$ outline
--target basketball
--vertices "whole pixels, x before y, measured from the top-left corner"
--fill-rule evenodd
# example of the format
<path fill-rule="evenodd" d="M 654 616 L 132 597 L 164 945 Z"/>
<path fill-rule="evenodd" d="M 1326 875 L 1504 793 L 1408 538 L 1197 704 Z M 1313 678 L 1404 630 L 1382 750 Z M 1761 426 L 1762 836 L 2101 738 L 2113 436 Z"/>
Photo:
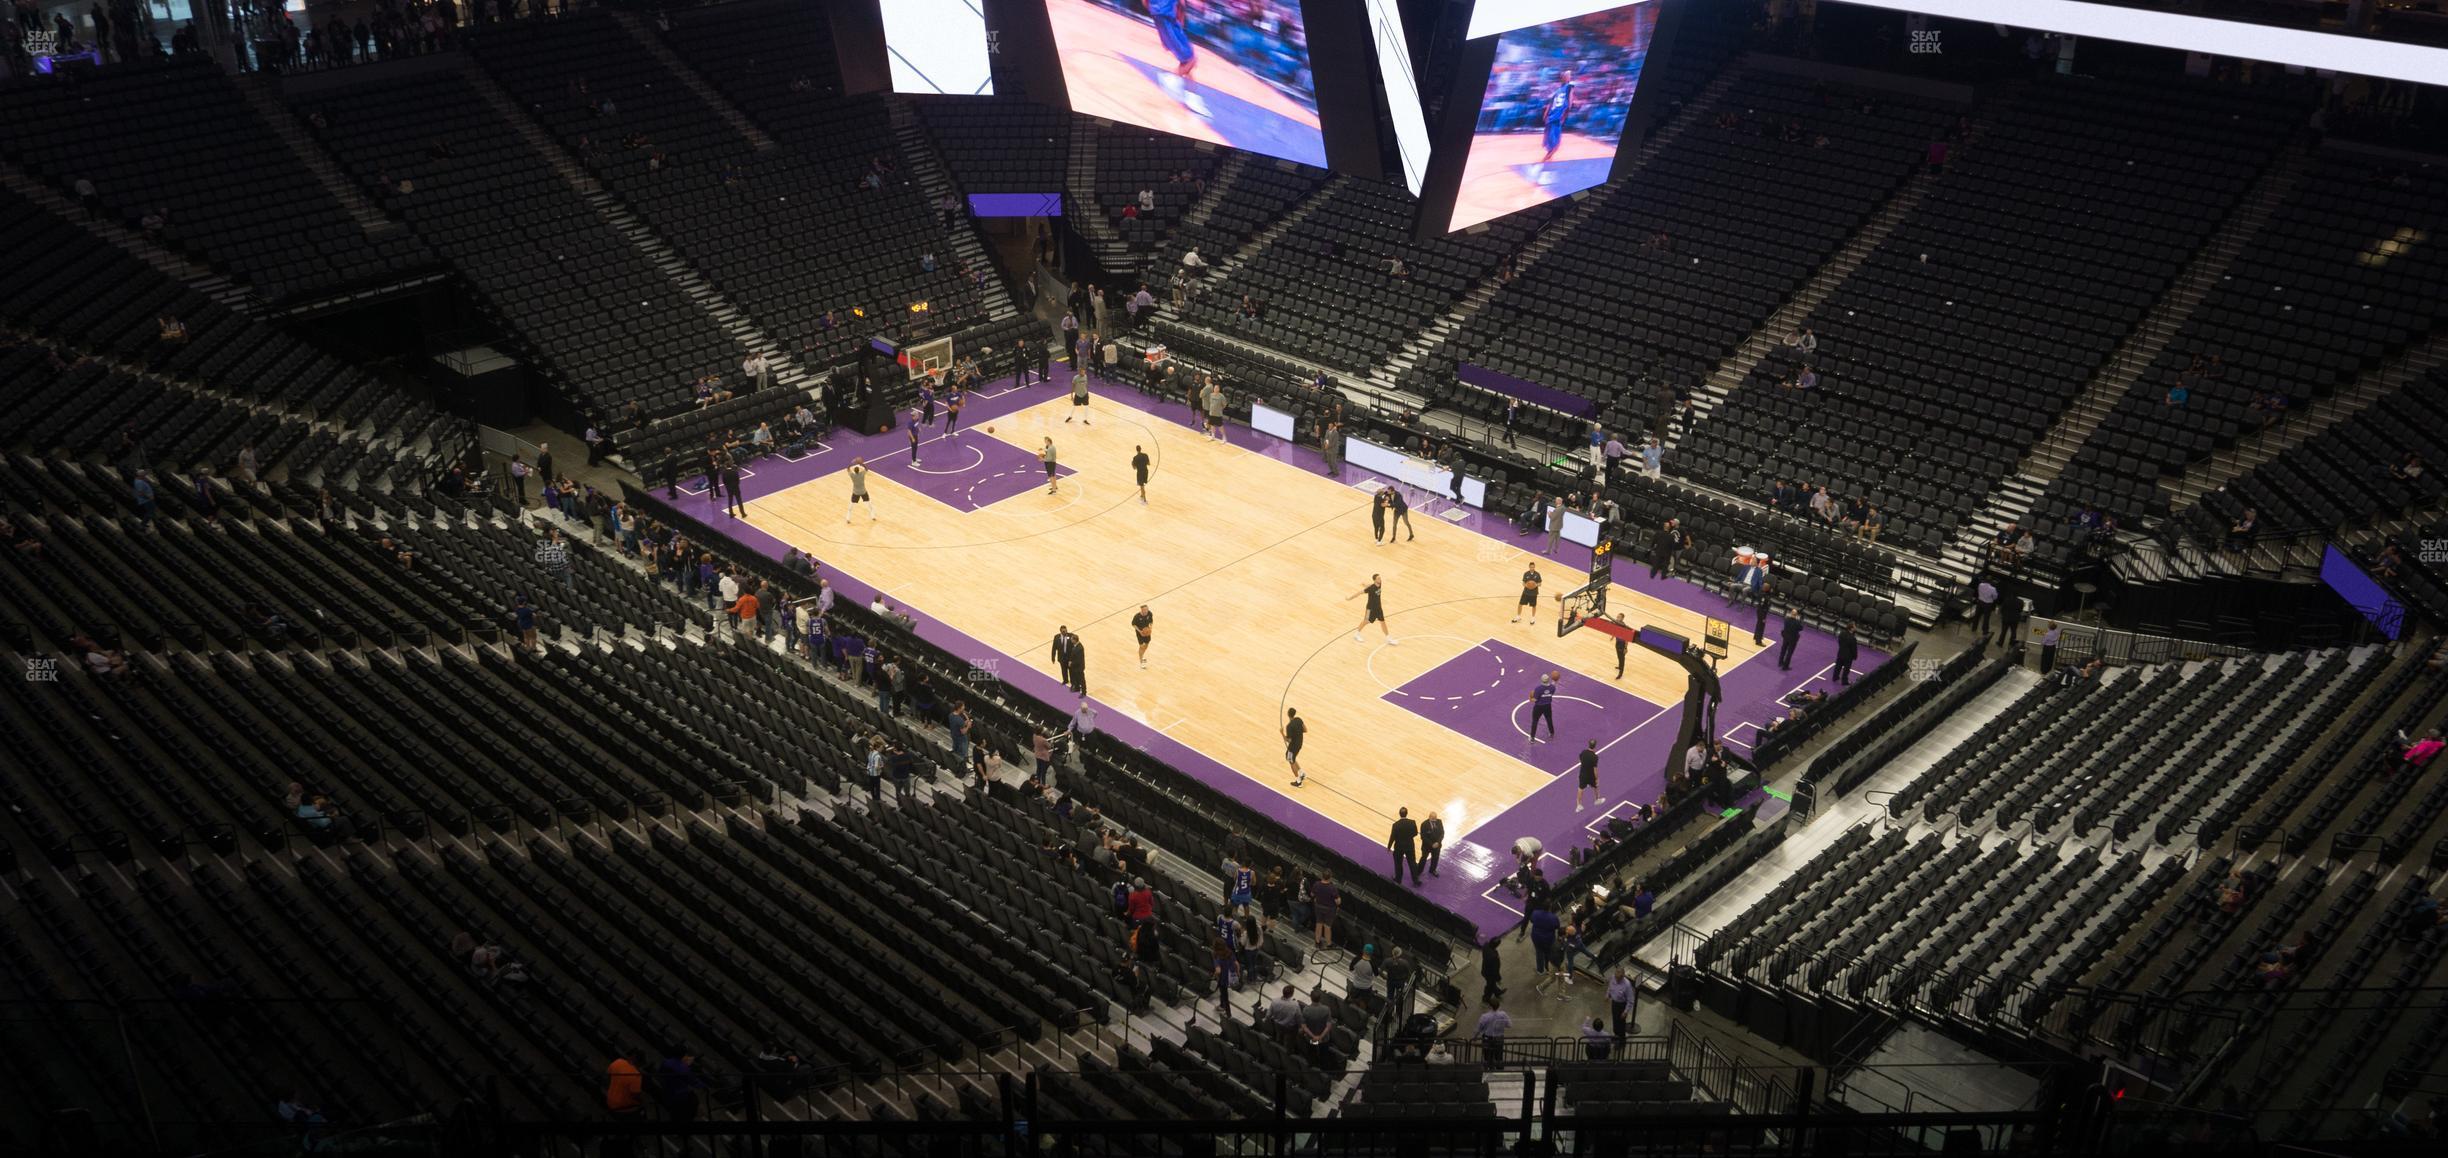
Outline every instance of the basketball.
<path fill-rule="evenodd" d="M 985 428 L 985 432 L 989 434 L 993 434 L 995 429 L 991 424 Z"/>

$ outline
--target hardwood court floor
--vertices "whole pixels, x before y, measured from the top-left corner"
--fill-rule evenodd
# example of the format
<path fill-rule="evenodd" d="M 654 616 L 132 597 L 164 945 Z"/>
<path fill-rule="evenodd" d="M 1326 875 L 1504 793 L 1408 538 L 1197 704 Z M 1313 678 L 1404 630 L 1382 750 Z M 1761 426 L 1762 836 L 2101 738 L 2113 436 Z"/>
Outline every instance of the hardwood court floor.
<path fill-rule="evenodd" d="M 1499 541 L 1432 517 L 1444 499 L 1413 494 L 1416 540 L 1384 547 L 1371 542 L 1368 493 L 1264 454 L 1285 444 L 1237 427 L 1234 439 L 1265 444 L 1257 451 L 1216 444 L 1179 425 L 1099 395 L 1091 427 L 1062 421 L 1073 410 L 1064 394 L 948 440 L 927 443 L 928 468 L 951 473 L 977 458 L 960 444 L 994 438 L 1033 454 L 1050 433 L 1069 475 L 1056 496 L 1042 487 L 966 512 L 883 475 L 869 476 L 880 521 L 844 524 L 848 486 L 838 472 L 749 502 L 754 525 L 1008 655 L 967 658 L 1052 671 L 1049 639 L 1065 623 L 1084 638 L 1091 696 L 1369 839 L 1381 839 L 1397 808 L 1440 809 L 1455 840 L 1551 780 L 1557 744 L 1539 748 L 1544 770 L 1387 700 L 1386 693 L 1495 637 L 1565 671 L 1605 681 L 1660 707 L 1679 702 L 1685 681 L 1675 664 L 1635 648 L 1623 680 L 1613 681 L 1613 641 L 1595 631 L 1553 636 L 1554 595 L 1580 586 L 1587 574 L 1537 556 L 1542 537 Z M 1609 605 L 1634 624 L 1651 623 L 1698 638 L 1703 616 L 1616 584 Z M 1374 572 L 1382 573 L 1395 645 L 1352 639 L 1364 602 L 1351 597 Z M 1291 789 L 1276 728 L 1288 704 L 1309 721 L 1306 787 Z M 1548 598 L 1535 628 L 1511 623 L 1521 571 L 1537 559 Z M 1149 669 L 1138 668 L 1129 620 L 1143 602 L 1157 616 Z M 1137 444 L 1155 460 L 1148 507 L 1136 500 L 1129 461 Z M 1570 720 L 1558 739 L 1568 760 L 1580 733 L 1616 735 L 1640 719 L 1601 732 L 1598 721 Z M 1725 672 L 1759 652 L 1738 632 Z M 1525 673 L 1492 693 L 1526 698 L 1535 677 Z"/>

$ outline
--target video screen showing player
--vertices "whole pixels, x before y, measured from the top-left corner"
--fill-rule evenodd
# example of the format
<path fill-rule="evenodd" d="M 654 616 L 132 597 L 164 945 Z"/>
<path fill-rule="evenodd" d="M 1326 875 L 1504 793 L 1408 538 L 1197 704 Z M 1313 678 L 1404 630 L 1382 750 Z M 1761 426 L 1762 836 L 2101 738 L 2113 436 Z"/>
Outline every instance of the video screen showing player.
<path fill-rule="evenodd" d="M 1458 230 L 1604 183 L 1611 169 L 1656 26 L 1658 3 L 1646 2 L 1502 33 L 1457 192 L 1449 230 Z"/>
<path fill-rule="evenodd" d="M 1052 32 L 1073 111 L 1321 167 L 1326 163 L 1301 4 L 1293 0 L 1046 0 Z"/>

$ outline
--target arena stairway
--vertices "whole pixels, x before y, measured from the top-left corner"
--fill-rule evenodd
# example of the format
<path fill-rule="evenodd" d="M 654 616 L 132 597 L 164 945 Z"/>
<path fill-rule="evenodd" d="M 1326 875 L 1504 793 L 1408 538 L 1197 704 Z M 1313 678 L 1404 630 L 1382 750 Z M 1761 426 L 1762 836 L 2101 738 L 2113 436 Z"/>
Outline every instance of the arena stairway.
<path fill-rule="evenodd" d="M 888 100 L 893 134 L 902 154 L 930 206 L 950 198 L 959 204 L 948 217 L 953 224 L 946 235 L 952 255 L 973 269 L 987 271 L 985 291 L 987 314 L 991 320 L 1007 320 L 1019 315 L 1009 290 L 1009 279 L 979 237 L 965 198 L 961 197 L 918 116 L 905 98 Z"/>

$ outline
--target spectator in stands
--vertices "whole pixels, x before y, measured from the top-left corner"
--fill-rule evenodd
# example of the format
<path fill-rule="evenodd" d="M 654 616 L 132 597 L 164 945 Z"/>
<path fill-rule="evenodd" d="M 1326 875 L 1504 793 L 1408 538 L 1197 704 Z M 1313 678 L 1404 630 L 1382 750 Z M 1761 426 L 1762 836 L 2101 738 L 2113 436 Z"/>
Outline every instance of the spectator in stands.
<path fill-rule="evenodd" d="M 185 325 L 177 316 L 169 314 L 157 315 L 157 337 L 162 344 L 175 346 L 188 341 L 188 331 Z"/>
<path fill-rule="evenodd" d="M 2416 900 L 2398 930 L 2398 940 L 2413 941 L 2432 935 L 2444 924 L 2448 924 L 2448 908 L 2444 908 L 2437 897 L 2426 894 Z"/>
<path fill-rule="evenodd" d="M 695 1121 L 699 1115 L 701 1094 L 708 1088 L 707 1081 L 694 1070 L 695 1055 L 679 1045 L 666 1050 L 666 1055 L 658 1064 L 656 1071 L 658 1100 L 662 1103 L 669 1121 L 684 1123 Z"/>
<path fill-rule="evenodd" d="M 637 1050 L 629 1050 L 616 1055 L 607 1067 L 604 1101 L 607 1113 L 615 1121 L 637 1121 L 643 1116 L 643 1076 L 636 1063 Z"/>
<path fill-rule="evenodd" d="M 1584 1019 L 1580 1027 L 1580 1037 L 1583 1043 L 1586 1059 L 1594 1061 L 1606 1061 L 1610 1056 L 1615 1039 L 1601 1023 L 1599 1018 L 1593 1016 Z"/>
<path fill-rule="evenodd" d="M 2190 396 L 2190 388 L 2186 379 L 2179 375 L 2167 389 L 2164 396 L 2164 405 L 2177 409 L 2187 408 Z"/>
<path fill-rule="evenodd" d="M 302 1133 L 301 1150 L 311 1152 L 320 1147 L 319 1136 L 326 1119 L 320 1110 L 307 1103 L 301 1093 L 293 1092 L 276 1103 L 276 1117 L 284 1123 L 300 1129 Z"/>
<path fill-rule="evenodd" d="M 335 818 L 326 812 L 324 806 L 327 801 L 325 797 L 305 797 L 302 786 L 293 782 L 291 788 L 293 795 L 297 797 L 293 812 L 309 829 L 319 832 L 329 832 L 334 828 Z"/>
<path fill-rule="evenodd" d="M 735 618 L 737 630 L 744 636 L 752 634 L 762 635 L 759 597 L 755 590 L 742 590 L 726 610 Z"/>
<path fill-rule="evenodd" d="M 539 650 L 538 633 L 535 610 L 523 593 L 516 596 L 513 612 L 514 625 L 518 635 L 520 649 L 532 653 Z"/>
<path fill-rule="evenodd" d="M 2419 771 L 2428 765 L 2448 743 L 2444 743 L 2440 730 L 2435 728 L 2421 738 L 2408 742 L 2401 754 L 2401 765 L 2410 770 Z M 2398 737 L 2404 743 L 2404 733 L 2400 732 Z"/>
<path fill-rule="evenodd" d="M 2249 549 L 2257 533 L 2257 509 L 2247 506 L 2232 523 L 2226 534 L 2224 546 L 2228 552 L 2240 552 Z"/>
<path fill-rule="evenodd" d="M 1133 878 L 1124 897 L 1123 915 L 1136 928 L 1154 924 L 1155 893 L 1144 878 Z"/>
<path fill-rule="evenodd" d="M 137 519 L 146 530 L 153 530 L 158 509 L 158 496 L 150 471 L 140 470 L 135 473 L 130 489 Z M 11 546 L 25 553 L 40 554 L 41 544 L 4 517 L 0 517 L 0 526 L 8 529 L 6 539 Z"/>
<path fill-rule="evenodd" d="M 1477 1020 L 1473 1034 L 1481 1043 L 1484 1063 L 1491 1066 L 1502 1065 L 1505 1037 L 1511 1026 L 1511 1018 L 1502 1010 L 1500 1000 L 1490 998 L 1485 1004 L 1486 1008 Z"/>
<path fill-rule="evenodd" d="M 2266 431 L 2270 426 L 2284 422 L 2291 403 L 2291 398 L 2282 391 L 2268 391 L 2257 395 L 2247 407 L 2249 412 L 2260 417 L 2256 428 Z"/>
<path fill-rule="evenodd" d="M 1288 984 L 1282 987 L 1280 995 L 1268 1004 L 1266 1012 L 1267 1023 L 1275 1032 L 1278 1038 L 1288 1045 L 1299 1040 L 1303 1003 L 1297 999 L 1295 986 Z"/>
<path fill-rule="evenodd" d="M 1984 573 L 1976 578 L 1973 592 L 1974 604 L 1972 626 L 1975 633 L 1985 638 L 2000 597 L 1999 591 L 1988 574 Z"/>
<path fill-rule="evenodd" d="M 2371 557 L 2369 569 L 2375 577 L 2385 580 L 2397 580 L 2404 565 L 2403 553 L 2400 546 L 2393 541 L 2384 544 L 2377 554 Z"/>
<path fill-rule="evenodd" d="M 90 636 L 80 632 L 70 635 L 66 641 L 69 650 L 81 653 L 88 672 L 96 676 L 122 677 L 128 674 L 129 668 L 123 649 L 104 646 Z"/>
<path fill-rule="evenodd" d="M 1299 1042 L 1305 1046 L 1312 1064 L 1320 1068 L 1331 1068 L 1331 1055 L 1327 1042 L 1332 1034 L 1334 1022 L 1332 1009 L 1324 1003 L 1322 987 L 1312 989 L 1309 1001 L 1302 1005 L 1299 1016 Z"/>
<path fill-rule="evenodd" d="M 1824 525 L 1833 525 L 1836 521 L 1838 507 L 1835 500 L 1824 485 L 1813 488 L 1808 499 L 1807 506 L 1812 516 Z"/>
<path fill-rule="evenodd" d="M 1815 354 L 1818 347 L 1818 340 L 1813 329 L 1806 326 L 1787 340 L 1786 345 L 1789 349 L 1796 351 L 1806 359 Z"/>
<path fill-rule="evenodd" d="M 1349 973 L 1349 994 L 1374 994 L 1377 981 L 1377 971 L 1374 959 L 1375 949 L 1373 944 L 1366 944 L 1351 963 Z"/>
<path fill-rule="evenodd" d="M 2221 912 L 2230 915 L 2240 912 L 2249 895 L 2249 881 L 2242 869 L 2237 869 L 2230 872 L 2219 890 L 2217 903 Z"/>
<path fill-rule="evenodd" d="M 1315 949 L 1322 954 L 1332 948 L 1334 926 L 1339 915 L 1340 892 L 1328 872 L 1320 872 L 1308 888 Z"/>
<path fill-rule="evenodd" d="M 1239 962 L 1230 945 L 1221 936 L 1211 935 L 1209 945 L 1211 974 L 1218 1002 L 1217 1020 L 1220 1025 L 1230 1020 L 1230 1005 L 1232 993 L 1238 989 L 1241 975 Z"/>
<path fill-rule="evenodd" d="M 2408 452 L 2400 462 L 2390 468 L 2389 473 L 2392 478 L 2405 482 L 2415 482 L 2423 476 L 2425 469 L 2424 456 L 2415 452 Z"/>
<path fill-rule="evenodd" d="M 1534 973 L 1545 974 L 1554 970 L 1559 960 L 1556 946 L 1561 920 L 1557 913 L 1544 906 L 1534 906 L 1525 921 L 1525 933 L 1532 946 L 1534 954 Z"/>

